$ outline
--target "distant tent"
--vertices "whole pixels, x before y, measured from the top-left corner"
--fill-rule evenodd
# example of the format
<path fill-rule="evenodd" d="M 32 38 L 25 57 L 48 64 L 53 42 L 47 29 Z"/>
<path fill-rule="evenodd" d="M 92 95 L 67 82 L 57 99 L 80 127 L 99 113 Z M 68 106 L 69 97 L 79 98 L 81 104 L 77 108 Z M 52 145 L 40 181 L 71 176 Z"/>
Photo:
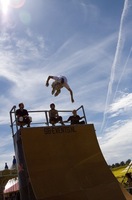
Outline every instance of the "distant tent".
<path fill-rule="evenodd" d="M 16 183 L 7 189 L 4 190 L 4 193 L 8 193 L 15 192 L 19 190 L 19 186 L 18 182 Z"/>
<path fill-rule="evenodd" d="M 10 193 L 15 192 L 19 190 L 19 185 L 17 181 L 16 183 L 15 183 L 10 187 L 4 190 L 5 195 L 6 193 Z"/>

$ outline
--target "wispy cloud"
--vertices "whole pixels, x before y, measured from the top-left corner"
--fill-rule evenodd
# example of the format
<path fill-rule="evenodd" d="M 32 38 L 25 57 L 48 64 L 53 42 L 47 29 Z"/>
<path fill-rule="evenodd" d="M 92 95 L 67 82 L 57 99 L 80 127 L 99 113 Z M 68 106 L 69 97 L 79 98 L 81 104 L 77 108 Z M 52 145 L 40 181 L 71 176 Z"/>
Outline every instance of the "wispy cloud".
<path fill-rule="evenodd" d="M 110 106 L 107 112 L 112 115 L 111 116 L 111 117 L 116 116 L 117 116 L 123 113 L 124 115 L 128 114 L 129 111 L 129 114 L 132 110 L 132 93 L 127 93 L 129 94 L 123 94 L 123 96 L 117 100 L 112 104 Z"/>
<path fill-rule="evenodd" d="M 130 120 L 129 120 L 125 122 L 116 122 L 111 128 L 111 130 L 108 130 L 104 137 L 100 138 L 99 137 L 99 142 L 103 153 L 106 159 L 109 164 L 115 163 L 123 161 L 125 161 L 124 158 L 129 159 L 131 159 L 132 146 L 131 145 L 132 141 L 131 132 L 132 121 Z M 126 157 L 124 157 L 124 152 L 125 150 Z"/>
<path fill-rule="evenodd" d="M 104 113 L 102 125 L 101 130 L 102 133 L 103 131 L 103 130 L 105 122 L 107 115 L 107 110 L 111 100 L 113 99 L 112 93 L 113 91 L 113 84 L 115 76 L 115 70 L 118 65 L 121 55 L 124 43 L 125 31 L 125 19 L 128 13 L 129 13 L 130 5 L 129 6 L 130 1 L 129 0 L 125 0 L 124 3 L 124 5 L 121 17 L 119 30 L 118 39 L 117 43 L 116 50 L 113 63 L 111 68 L 111 72 L 109 84 L 108 89 L 106 100 Z M 128 59 L 130 55 L 130 54 L 129 52 Z M 124 72 L 124 69 L 123 70 Z"/>

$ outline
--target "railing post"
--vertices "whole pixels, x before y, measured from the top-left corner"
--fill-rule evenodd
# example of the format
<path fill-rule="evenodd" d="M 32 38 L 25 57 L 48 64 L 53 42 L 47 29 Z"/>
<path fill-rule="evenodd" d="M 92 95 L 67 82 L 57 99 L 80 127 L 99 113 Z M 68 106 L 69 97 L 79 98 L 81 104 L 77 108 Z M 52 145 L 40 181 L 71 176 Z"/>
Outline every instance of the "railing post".
<path fill-rule="evenodd" d="M 13 113 L 11 112 L 13 111 L 13 109 L 15 114 L 15 110 L 16 106 L 14 105 L 10 111 L 10 118 L 11 126 L 10 124 L 12 132 L 12 136 L 14 136 L 13 121 L 12 116 Z"/>
<path fill-rule="evenodd" d="M 49 125 L 49 123 L 47 111 L 45 111 L 46 120 L 48 127 Z"/>
<path fill-rule="evenodd" d="M 81 106 L 82 108 L 83 114 L 84 116 L 85 122 L 87 125 L 87 121 L 84 109 L 83 105 Z"/>
<path fill-rule="evenodd" d="M 78 111 L 81 107 L 85 121 L 85 124 L 87 124 L 87 121 L 84 109 L 83 105 L 82 105 L 76 110 Z"/>

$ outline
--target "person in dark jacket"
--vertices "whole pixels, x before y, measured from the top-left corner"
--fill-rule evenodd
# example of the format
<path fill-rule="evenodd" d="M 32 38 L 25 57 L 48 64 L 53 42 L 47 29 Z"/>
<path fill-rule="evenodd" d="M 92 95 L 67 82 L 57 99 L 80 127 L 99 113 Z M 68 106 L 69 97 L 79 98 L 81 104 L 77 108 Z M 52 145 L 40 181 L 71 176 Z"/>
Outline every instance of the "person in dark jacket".
<path fill-rule="evenodd" d="M 73 115 L 71 116 L 65 121 L 63 122 L 69 122 L 70 120 L 72 126 L 73 123 L 74 124 L 85 124 L 85 121 L 79 121 L 85 117 L 81 117 L 78 115 L 76 110 L 74 110 L 72 111 Z"/>
<path fill-rule="evenodd" d="M 27 127 L 30 127 L 31 119 L 29 116 L 28 112 L 25 108 L 24 110 L 24 104 L 23 103 L 19 103 L 18 107 L 19 105 L 19 109 L 16 110 L 16 113 L 17 121 L 21 128 L 22 127 L 23 127 L 24 124 L 27 124 Z"/>

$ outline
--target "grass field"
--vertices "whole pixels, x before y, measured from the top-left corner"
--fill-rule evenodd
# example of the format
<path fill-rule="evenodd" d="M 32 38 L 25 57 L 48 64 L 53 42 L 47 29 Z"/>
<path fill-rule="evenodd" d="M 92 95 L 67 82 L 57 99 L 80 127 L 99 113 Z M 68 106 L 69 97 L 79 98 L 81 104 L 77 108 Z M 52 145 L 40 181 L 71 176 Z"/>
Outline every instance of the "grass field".
<path fill-rule="evenodd" d="M 132 172 L 132 165 L 131 168 L 128 169 L 127 167 L 129 166 L 125 165 L 125 166 L 121 166 L 116 168 L 111 169 L 112 172 L 119 182 L 124 184 L 125 182 L 126 184 L 127 179 L 125 178 L 125 174 L 128 172 Z"/>

